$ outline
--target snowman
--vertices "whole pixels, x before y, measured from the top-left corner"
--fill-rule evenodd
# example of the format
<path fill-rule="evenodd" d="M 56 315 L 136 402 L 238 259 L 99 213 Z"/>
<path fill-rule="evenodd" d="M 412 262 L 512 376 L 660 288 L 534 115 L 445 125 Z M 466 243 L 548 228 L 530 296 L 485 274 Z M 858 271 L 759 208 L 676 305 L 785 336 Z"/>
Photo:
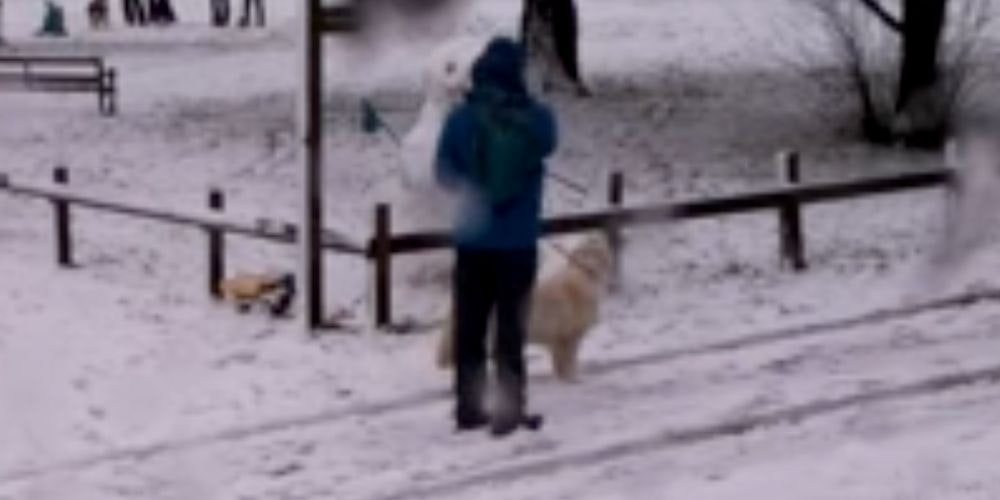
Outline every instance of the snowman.
<path fill-rule="evenodd" d="M 414 124 L 406 133 L 401 142 L 400 159 L 400 173 L 394 203 L 394 224 L 404 231 L 447 227 L 461 205 L 460 200 L 437 185 L 435 178 L 435 163 L 438 143 L 444 124 L 453 108 L 462 101 L 471 87 L 471 69 L 474 61 L 484 49 L 487 40 L 465 38 L 450 41 L 433 52 L 423 73 L 423 101 Z M 431 296 L 439 298 L 442 303 L 406 300 L 401 301 L 423 311 L 409 311 L 419 317 L 438 317 L 445 306 L 450 282 L 451 256 L 446 253 L 433 253 L 414 258 L 402 259 L 395 265 L 400 279 L 400 297 L 411 297 L 410 291 L 436 290 Z M 402 316 L 407 316 L 407 311 L 401 310 Z"/>
<path fill-rule="evenodd" d="M 402 152 L 404 177 L 410 188 L 423 189 L 433 184 L 434 163 L 438 141 L 446 119 L 451 111 L 464 97 L 471 88 L 471 68 L 475 59 L 484 48 L 486 41 L 479 39 L 462 39 L 449 42 L 435 50 L 423 75 L 424 100 L 414 124 L 402 141 Z"/>

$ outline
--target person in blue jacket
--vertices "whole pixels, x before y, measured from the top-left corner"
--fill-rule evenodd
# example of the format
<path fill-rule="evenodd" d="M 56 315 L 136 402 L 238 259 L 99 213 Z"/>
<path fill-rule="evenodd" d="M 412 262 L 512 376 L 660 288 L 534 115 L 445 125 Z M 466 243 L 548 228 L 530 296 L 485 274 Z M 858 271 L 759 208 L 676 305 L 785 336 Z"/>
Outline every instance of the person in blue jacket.
<path fill-rule="evenodd" d="M 526 374 L 523 352 L 530 293 L 534 285 L 537 268 L 537 246 L 539 238 L 545 159 L 554 152 L 557 142 L 556 120 L 551 110 L 528 94 L 524 76 L 526 60 L 524 48 L 512 39 L 500 37 L 491 41 L 472 67 L 472 89 L 446 120 L 437 151 L 436 174 L 438 181 L 461 199 L 452 235 L 456 256 L 453 284 L 455 324 L 455 421 L 458 431 L 490 426 L 494 435 L 505 435 L 515 430 L 525 420 Z M 498 406 L 492 417 L 484 413 L 483 399 L 487 378 L 486 353 L 490 316 L 496 320 L 492 350 L 500 396 Z"/>

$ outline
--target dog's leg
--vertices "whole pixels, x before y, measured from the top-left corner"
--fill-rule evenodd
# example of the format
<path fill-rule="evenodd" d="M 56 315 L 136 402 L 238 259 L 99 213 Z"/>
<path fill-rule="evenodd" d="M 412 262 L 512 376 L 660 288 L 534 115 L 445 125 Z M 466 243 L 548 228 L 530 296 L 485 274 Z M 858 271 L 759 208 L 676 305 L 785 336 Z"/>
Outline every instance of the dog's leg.
<path fill-rule="evenodd" d="M 284 317 L 288 312 L 293 301 L 294 301 L 295 293 L 294 289 L 285 287 L 277 296 L 274 301 L 270 303 L 270 310 L 272 317 Z"/>
<path fill-rule="evenodd" d="M 572 382 L 576 381 L 577 375 L 577 359 L 579 348 L 579 341 L 575 340 L 558 340 L 550 346 L 553 363 L 554 372 L 559 379 L 566 382 Z"/>
<path fill-rule="evenodd" d="M 568 382 L 576 382 L 578 378 L 578 357 L 580 344 L 579 340 L 575 339 L 574 340 L 567 342 L 564 375 L 564 380 Z"/>
<path fill-rule="evenodd" d="M 453 356 L 453 322 L 449 321 L 445 328 L 441 331 L 439 339 L 436 359 L 437 365 L 440 369 L 447 369 L 452 367 L 454 363 Z"/>

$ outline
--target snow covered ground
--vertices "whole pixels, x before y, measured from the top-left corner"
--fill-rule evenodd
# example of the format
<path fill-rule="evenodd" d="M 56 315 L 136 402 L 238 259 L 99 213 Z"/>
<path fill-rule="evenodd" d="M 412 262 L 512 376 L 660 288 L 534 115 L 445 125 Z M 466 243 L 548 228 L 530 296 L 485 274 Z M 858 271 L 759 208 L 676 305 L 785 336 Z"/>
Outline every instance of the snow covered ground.
<path fill-rule="evenodd" d="M 919 271 L 938 234 L 942 193 L 926 191 L 807 209 L 808 272 L 797 276 L 779 269 L 775 214 L 760 214 L 629 231 L 623 288 L 608 301 L 602 322 L 585 344 L 583 380 L 572 386 L 553 381 L 544 353 L 531 351 L 532 403 L 549 418 L 546 429 L 501 441 L 451 434 L 446 374 L 433 370 L 433 334 L 393 337 L 365 331 L 308 338 L 291 322 L 239 314 L 206 298 L 203 236 L 200 232 L 81 211 L 74 216 L 77 269 L 59 270 L 52 264 L 50 206 L 0 197 L 0 500 L 125 499 L 595 499 L 637 498 L 996 499 L 1000 488 L 991 459 L 1000 451 L 1000 433 L 995 431 L 1000 313 L 996 295 L 977 293 L 999 286 L 1000 261 L 990 243 L 945 289 L 926 290 Z M 805 179 L 827 179 L 937 165 L 939 157 L 859 147 L 846 131 L 846 97 L 833 80 L 821 42 L 800 5 L 782 0 L 581 0 L 584 68 L 596 91 L 594 99 L 553 98 L 563 123 L 564 145 L 551 167 L 593 189 L 586 197 L 552 183 L 546 207 L 553 214 L 600 205 L 607 172 L 623 170 L 629 203 L 731 191 L 774 183 L 774 154 L 785 147 L 803 150 Z M 112 119 L 98 117 L 95 100 L 84 96 L 0 94 L 0 170 L 17 183 L 46 185 L 56 164 L 69 167 L 74 188 L 118 200 L 182 211 L 199 211 L 211 186 L 225 189 L 230 216 L 244 220 L 266 216 L 295 220 L 300 177 L 292 156 L 296 70 L 293 2 L 268 4 L 274 28 L 263 31 L 215 30 L 207 26 L 207 1 L 175 0 L 182 25 L 163 29 L 86 32 L 81 1 L 66 0 L 72 37 L 62 42 L 31 39 L 40 15 L 40 1 L 6 0 L 3 32 L 14 51 L 104 53 L 121 73 L 121 115 Z M 388 50 L 329 42 L 328 225 L 360 238 L 370 234 L 373 204 L 400 195 L 399 153 L 391 140 L 359 132 L 358 97 L 368 96 L 400 132 L 413 123 L 419 103 L 420 58 L 435 42 L 416 38 Z M 434 322 L 447 298 L 441 277 L 447 256 L 401 257 L 395 290 L 399 317 Z M 365 330 L 368 269 L 346 256 L 328 257 L 328 312 L 345 311 Z M 472 39 L 514 27 L 517 2 L 483 0 L 436 30 Z M 295 250 L 232 237 L 228 249 L 230 270 L 295 269 Z M 402 227 L 427 221 L 409 220 L 405 204 L 396 210 Z"/>

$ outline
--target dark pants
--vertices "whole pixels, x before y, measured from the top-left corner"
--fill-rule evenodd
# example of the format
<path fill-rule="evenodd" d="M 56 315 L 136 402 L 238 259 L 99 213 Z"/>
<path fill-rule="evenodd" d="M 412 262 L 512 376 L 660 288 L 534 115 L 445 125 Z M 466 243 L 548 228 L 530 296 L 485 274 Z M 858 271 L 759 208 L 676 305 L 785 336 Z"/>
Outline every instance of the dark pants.
<path fill-rule="evenodd" d="M 149 19 L 151 23 L 158 24 L 172 24 L 176 22 L 176 16 L 170 0 L 150 0 L 149 5 Z"/>
<path fill-rule="evenodd" d="M 523 411 L 526 400 L 526 373 L 524 357 L 524 346 L 530 293 L 534 283 L 537 267 L 537 253 L 535 249 L 494 251 L 458 249 L 454 278 L 455 329 L 454 356 L 456 363 L 455 377 L 456 417 L 460 422 L 475 419 L 483 414 L 483 399 L 487 378 L 486 354 L 489 323 L 492 314 L 496 321 L 492 347 L 493 357 L 501 399 L 501 411 L 511 418 L 518 418 Z"/>
<path fill-rule="evenodd" d="M 230 13 L 230 4 L 229 0 L 211 0 L 211 4 L 212 22 L 214 26 L 221 27 L 226 25 L 229 23 Z"/>
<path fill-rule="evenodd" d="M 123 0 L 123 12 L 126 23 L 130 25 L 144 25 L 147 21 L 147 13 L 143 0 Z"/>
<path fill-rule="evenodd" d="M 583 88 L 583 84 L 580 76 L 578 56 L 578 20 L 577 11 L 574 0 L 524 0 L 521 23 L 521 42 L 531 51 L 538 50 L 533 45 L 532 30 L 541 30 L 546 37 L 552 40 L 557 58 L 567 78 L 575 84 Z"/>
<path fill-rule="evenodd" d="M 256 18 L 256 25 L 262 28 L 265 24 L 264 0 L 244 0 L 242 17 L 239 22 L 240 26 L 249 26 L 251 23 L 252 12 Z"/>

